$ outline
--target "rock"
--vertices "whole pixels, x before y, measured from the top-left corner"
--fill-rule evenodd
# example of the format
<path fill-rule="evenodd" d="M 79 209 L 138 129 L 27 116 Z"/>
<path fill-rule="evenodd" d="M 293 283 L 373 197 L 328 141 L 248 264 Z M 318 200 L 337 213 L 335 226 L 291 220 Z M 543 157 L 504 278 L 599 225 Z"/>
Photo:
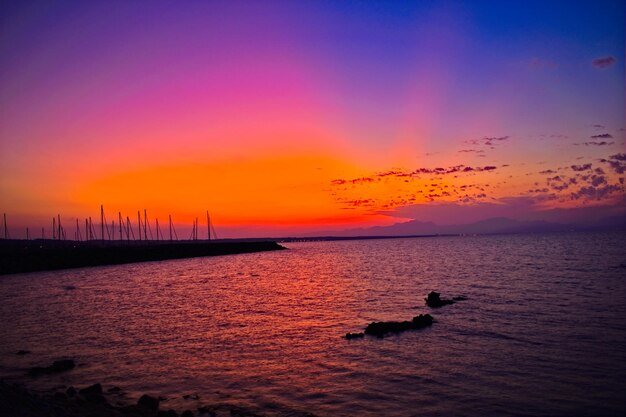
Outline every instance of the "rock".
<path fill-rule="evenodd" d="M 54 394 L 54 398 L 60 400 L 64 400 L 68 398 L 67 394 L 63 392 L 55 392 Z"/>
<path fill-rule="evenodd" d="M 360 333 L 346 333 L 345 338 L 349 340 L 358 338 L 362 338 L 364 337 L 364 333 L 362 332 L 358 332 Z"/>
<path fill-rule="evenodd" d="M 31 353 L 31 351 L 27 350 L 18 350 L 20 351 L 16 352 L 16 355 L 20 355 L 21 356 Z"/>
<path fill-rule="evenodd" d="M 178 415 L 175 410 L 170 410 L 172 409 L 165 411 L 160 411 L 157 413 L 157 417 L 178 417 Z"/>
<path fill-rule="evenodd" d="M 84 396 L 95 395 L 102 395 L 103 392 L 101 384 L 97 383 L 85 388 L 79 390 L 79 393 Z"/>
<path fill-rule="evenodd" d="M 143 394 L 139 399 L 137 404 L 141 407 L 150 410 L 154 411 L 158 410 L 159 405 L 159 401 L 158 399 L 146 394 Z"/>
<path fill-rule="evenodd" d="M 194 417 L 194 413 L 190 410 L 185 410 L 181 415 L 181 417 Z"/>
<path fill-rule="evenodd" d="M 187 395 L 183 395 L 183 399 L 199 400 L 199 395 L 197 394 L 185 394 Z"/>
<path fill-rule="evenodd" d="M 429 293 L 427 298 L 425 298 L 425 301 L 428 306 L 432 308 L 437 308 L 441 307 L 445 305 L 453 304 L 454 302 L 453 300 L 449 300 L 445 299 L 444 300 L 440 299 L 440 294 L 434 291 L 433 291 Z"/>
<path fill-rule="evenodd" d="M 453 301 L 463 301 L 467 300 L 467 297 L 463 296 L 457 296 L 452 298 Z"/>
<path fill-rule="evenodd" d="M 67 388 L 66 392 L 67 396 L 71 398 L 75 396 L 77 392 L 76 393 L 76 389 L 72 386 L 71 386 Z"/>
<path fill-rule="evenodd" d="M 214 409 L 212 407 L 206 406 L 201 406 L 197 408 L 199 415 L 207 415 L 210 417 L 216 417 L 216 413 Z"/>
<path fill-rule="evenodd" d="M 29 376 L 36 377 L 42 375 L 53 374 L 62 372 L 70 370 L 75 367 L 75 362 L 72 360 L 60 360 L 53 362 L 53 364 L 47 367 L 34 367 L 29 370 L 28 373 Z"/>
<path fill-rule="evenodd" d="M 374 322 L 369 324 L 363 332 L 368 335 L 372 335 L 381 338 L 390 333 L 399 333 L 404 331 L 421 329 L 432 325 L 434 319 L 428 313 L 423 315 L 416 316 L 410 321 L 405 321 L 399 322 L 395 321 L 381 322 Z"/>
<path fill-rule="evenodd" d="M 110 388 L 106 391 L 109 392 L 119 392 L 123 390 L 121 388 L 117 386 L 114 386 Z"/>
<path fill-rule="evenodd" d="M 107 401 L 103 395 L 102 385 L 98 383 L 79 390 L 79 392 L 83 398 L 85 398 L 88 402 L 97 403 L 103 403 Z"/>

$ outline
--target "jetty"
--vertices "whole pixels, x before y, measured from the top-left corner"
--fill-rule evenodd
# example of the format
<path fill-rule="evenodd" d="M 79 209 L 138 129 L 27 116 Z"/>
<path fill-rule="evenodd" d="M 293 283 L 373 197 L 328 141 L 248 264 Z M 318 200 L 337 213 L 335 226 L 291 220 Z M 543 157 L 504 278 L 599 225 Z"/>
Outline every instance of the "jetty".
<path fill-rule="evenodd" d="M 2 234 L 0 238 L 0 275 L 7 274 L 140 262 L 248 253 L 286 249 L 275 241 L 267 239 L 218 239 L 208 211 L 206 211 L 206 239 L 201 238 L 198 217 L 194 219 L 188 239 L 180 240 L 171 216 L 169 214 L 165 234 L 161 229 L 158 218 L 151 224 L 145 209 L 137 212 L 137 221 L 133 226 L 129 216 L 125 217 L 118 211 L 117 221 L 108 222 L 102 204 L 100 210 L 100 224 L 94 223 L 91 217 L 85 218 L 84 229 L 78 219 L 74 219 L 70 224 L 75 222 L 74 239 L 68 239 L 69 232 L 60 215 L 52 217 L 51 239 L 46 237 L 45 228 L 42 228 L 41 238 L 32 238 L 29 228 L 26 228 L 26 239 L 12 239 L 9 231 L 6 214 L 3 215 Z"/>
<path fill-rule="evenodd" d="M 4 240 L 0 241 L 0 275 L 6 274 L 96 266 L 199 257 L 248 253 L 266 251 L 286 249 L 274 241 L 134 241 L 82 241 L 44 240 L 40 239 L 30 240 Z"/>

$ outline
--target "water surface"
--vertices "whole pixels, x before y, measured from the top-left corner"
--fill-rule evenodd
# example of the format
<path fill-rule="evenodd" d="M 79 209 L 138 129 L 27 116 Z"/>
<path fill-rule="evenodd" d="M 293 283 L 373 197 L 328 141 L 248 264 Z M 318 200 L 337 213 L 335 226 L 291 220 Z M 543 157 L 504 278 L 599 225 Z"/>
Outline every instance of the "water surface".
<path fill-rule="evenodd" d="M 321 416 L 388 416 L 623 415 L 626 410 L 626 265 L 625 234 L 616 232 L 400 239 L 289 243 L 286 251 L 122 265 L 0 277 L 0 375 L 42 390 L 65 385 L 83 386 L 95 382 L 123 388 L 125 395 L 111 398 L 111 402 L 131 403 L 144 391 L 169 398 L 162 408 L 191 409 L 201 404 L 224 403 L 240 405 L 268 415 L 295 415 L 306 412 Z M 347 332 L 360 331 L 371 321 L 408 319 L 427 311 L 437 320 L 431 328 L 381 339 L 369 338 L 348 341 L 341 337 Z M 32 380 L 23 376 L 29 366 L 46 365 L 62 357 L 75 358 L 80 366 L 67 373 Z M 469 300 L 435 310 L 425 307 L 423 299 L 430 290 L 439 290 L 445 298 L 464 294 Z M 200 400 L 184 400 L 181 395 L 198 393 Z M 14 355 L 20 348 L 33 351 L 27 356 Z"/>

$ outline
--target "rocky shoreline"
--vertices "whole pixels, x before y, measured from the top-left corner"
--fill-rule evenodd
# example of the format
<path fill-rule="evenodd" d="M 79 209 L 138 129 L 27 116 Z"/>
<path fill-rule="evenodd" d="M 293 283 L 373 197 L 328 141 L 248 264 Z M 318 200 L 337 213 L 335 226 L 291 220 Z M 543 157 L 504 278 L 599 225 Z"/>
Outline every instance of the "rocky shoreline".
<path fill-rule="evenodd" d="M 79 389 L 72 387 L 66 389 L 43 393 L 37 393 L 30 390 L 21 384 L 8 382 L 0 380 L 0 417 L 269 417 L 235 405 L 223 403 L 203 405 L 180 412 L 166 407 L 161 407 L 160 399 L 145 394 L 139 398 L 136 404 L 124 405 L 115 405 L 110 403 L 105 394 L 118 391 L 118 387 L 110 387 L 105 391 L 99 383 Z M 311 413 L 292 412 L 285 414 L 294 417 L 316 417 Z"/>

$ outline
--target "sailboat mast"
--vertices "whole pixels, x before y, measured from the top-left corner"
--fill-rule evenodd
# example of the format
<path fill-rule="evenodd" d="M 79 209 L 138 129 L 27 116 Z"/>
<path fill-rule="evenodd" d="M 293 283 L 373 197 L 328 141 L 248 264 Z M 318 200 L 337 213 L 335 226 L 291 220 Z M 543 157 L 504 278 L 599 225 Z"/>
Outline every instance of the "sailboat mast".
<path fill-rule="evenodd" d="M 139 209 L 138 212 L 138 240 L 141 241 L 141 217 Z"/>
<path fill-rule="evenodd" d="M 211 240 L 210 223 L 210 218 L 208 210 L 206 211 L 207 221 L 207 226 L 208 236 L 208 240 Z"/>

